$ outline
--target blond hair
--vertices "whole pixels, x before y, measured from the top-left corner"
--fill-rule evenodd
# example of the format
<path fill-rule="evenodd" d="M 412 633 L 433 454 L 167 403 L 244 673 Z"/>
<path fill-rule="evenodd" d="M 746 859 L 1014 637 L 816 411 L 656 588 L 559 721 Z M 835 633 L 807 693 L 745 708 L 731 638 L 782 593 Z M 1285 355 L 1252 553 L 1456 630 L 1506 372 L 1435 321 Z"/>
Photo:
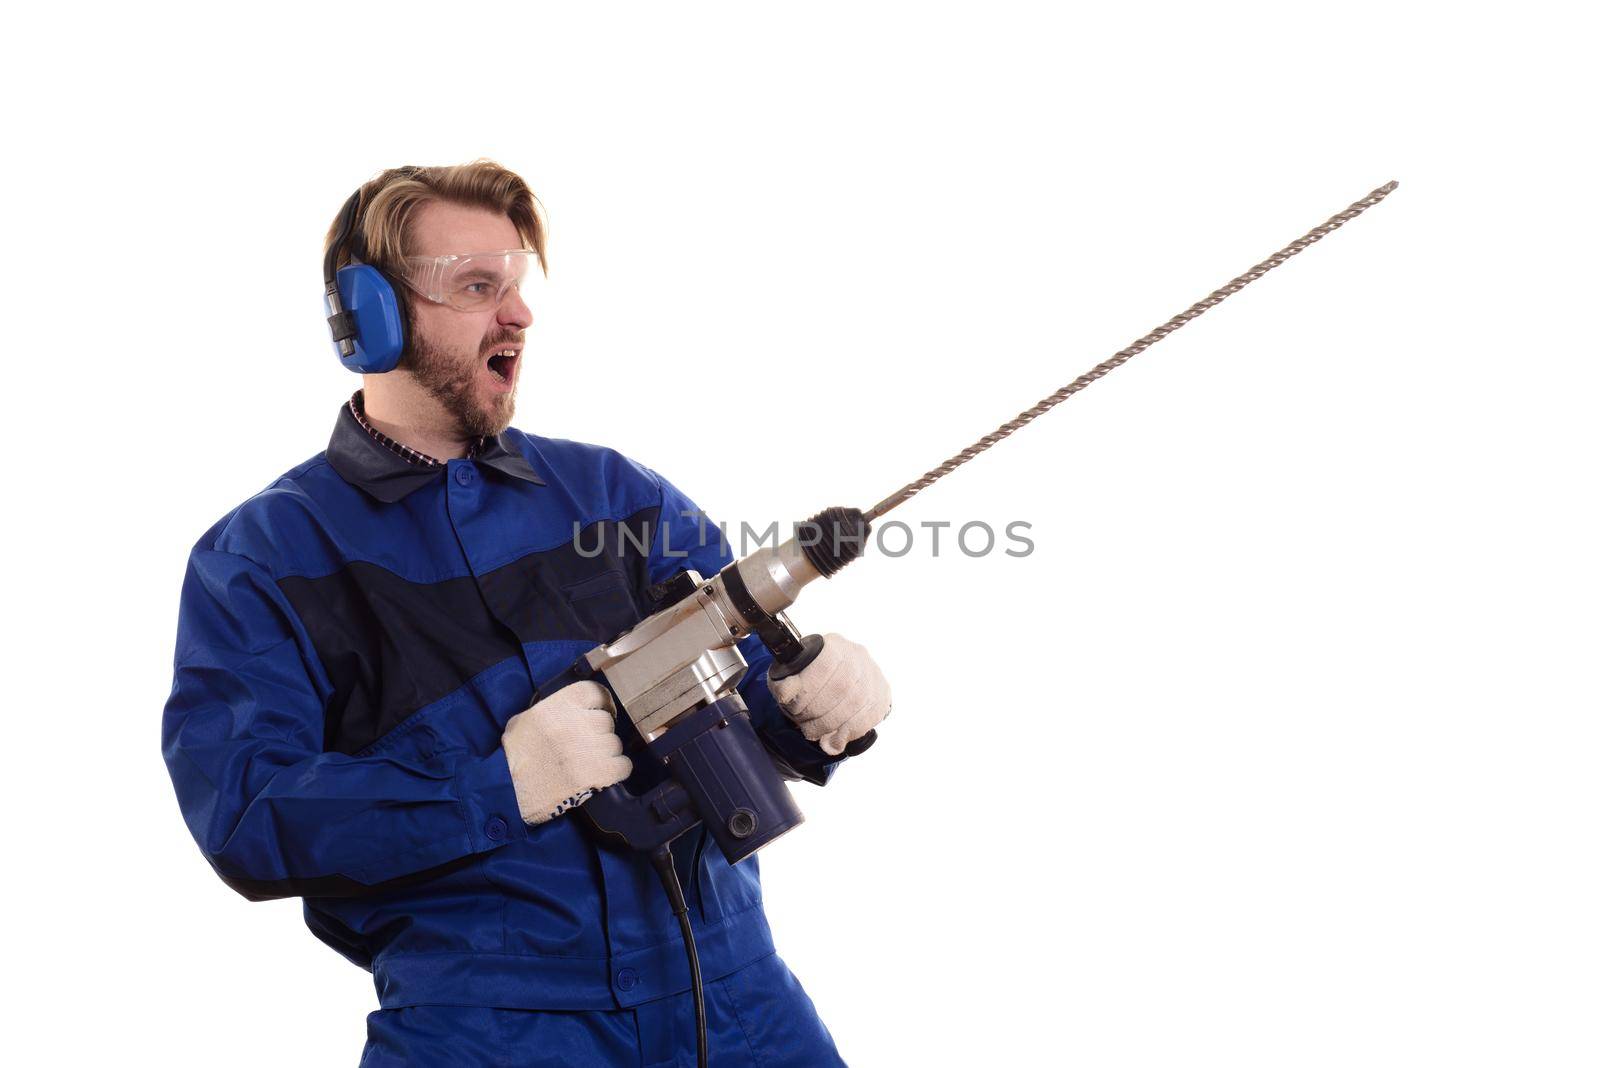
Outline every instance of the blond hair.
<path fill-rule="evenodd" d="M 522 177 L 493 161 L 481 158 L 470 163 L 446 166 L 389 168 L 360 186 L 361 224 L 340 252 L 336 267 L 348 265 L 353 249 L 361 260 L 397 277 L 402 271 L 402 259 L 411 253 L 411 229 L 418 209 L 428 202 L 438 200 L 495 211 L 508 217 L 516 228 L 524 248 L 535 250 L 544 268 L 546 231 L 540 203 Z M 335 219 L 324 240 L 325 255 L 339 234 L 339 218 Z"/>

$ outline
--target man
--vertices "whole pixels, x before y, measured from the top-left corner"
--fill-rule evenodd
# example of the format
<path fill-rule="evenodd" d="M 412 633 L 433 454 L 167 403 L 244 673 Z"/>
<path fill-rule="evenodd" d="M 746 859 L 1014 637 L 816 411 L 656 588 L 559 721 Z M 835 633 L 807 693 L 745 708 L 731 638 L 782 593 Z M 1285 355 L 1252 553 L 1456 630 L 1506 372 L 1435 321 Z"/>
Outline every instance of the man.
<path fill-rule="evenodd" d="M 617 636 L 650 611 L 648 589 L 686 566 L 711 576 L 733 556 L 674 485 L 610 449 L 509 429 L 533 316 L 521 285 L 543 267 L 544 225 L 527 184 L 503 167 L 481 160 L 472 165 L 388 170 L 363 186 L 349 241 L 327 240 L 341 264 L 346 244 L 397 283 L 406 338 L 395 370 L 364 375 L 362 388 L 340 408 L 330 445 L 217 522 L 194 547 L 183 588 L 172 694 L 163 717 L 163 750 L 187 824 L 220 877 L 251 900 L 300 895 L 313 933 L 375 976 L 381 1009 L 371 1015 L 363 1064 L 675 1064 L 692 1062 L 696 1035 L 683 942 L 657 875 L 641 855 L 597 844 L 575 811 L 595 790 L 622 781 L 641 791 L 662 777 L 633 739 L 625 751 L 605 688 L 582 681 L 534 702 L 533 695 L 587 649 Z M 756 858 L 731 867 L 701 830 L 673 843 L 704 976 L 711 1064 L 818 1065 L 842 1063 L 807 996 L 774 951 L 762 906 Z M 829 634 L 822 655 L 797 674 L 767 686 L 770 655 L 753 637 L 740 644 L 751 668 L 739 688 L 764 743 L 784 771 L 825 784 L 848 744 L 868 735 L 889 710 L 888 683 L 862 647 Z"/>

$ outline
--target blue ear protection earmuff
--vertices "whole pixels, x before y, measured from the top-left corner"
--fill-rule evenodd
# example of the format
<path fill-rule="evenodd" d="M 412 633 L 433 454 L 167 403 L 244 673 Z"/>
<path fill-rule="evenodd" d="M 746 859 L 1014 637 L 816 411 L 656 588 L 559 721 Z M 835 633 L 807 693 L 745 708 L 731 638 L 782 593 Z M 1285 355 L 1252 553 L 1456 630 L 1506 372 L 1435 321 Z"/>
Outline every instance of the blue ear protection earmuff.
<path fill-rule="evenodd" d="M 359 226 L 361 195 L 359 188 L 342 209 L 339 232 L 326 253 L 324 267 L 325 295 L 329 313 L 328 322 L 338 357 L 345 367 L 358 373 L 385 373 L 396 367 L 404 347 L 404 317 L 396 285 L 385 273 L 370 264 L 355 262 L 365 258 L 365 245 Z M 338 258 L 348 242 L 352 247 L 351 265 L 336 269 Z"/>

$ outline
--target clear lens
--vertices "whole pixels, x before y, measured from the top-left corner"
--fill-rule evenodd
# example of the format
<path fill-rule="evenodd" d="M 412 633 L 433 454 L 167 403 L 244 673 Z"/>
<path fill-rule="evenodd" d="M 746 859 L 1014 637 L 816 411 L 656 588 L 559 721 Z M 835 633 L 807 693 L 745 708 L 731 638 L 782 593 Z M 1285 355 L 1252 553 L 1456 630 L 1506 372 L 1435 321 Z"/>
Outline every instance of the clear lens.
<path fill-rule="evenodd" d="M 498 307 L 512 288 L 518 290 L 525 302 L 531 303 L 530 287 L 543 279 L 536 253 L 531 250 L 504 250 L 427 258 L 419 257 L 407 258 L 406 282 L 429 299 L 463 311 L 483 311 Z"/>

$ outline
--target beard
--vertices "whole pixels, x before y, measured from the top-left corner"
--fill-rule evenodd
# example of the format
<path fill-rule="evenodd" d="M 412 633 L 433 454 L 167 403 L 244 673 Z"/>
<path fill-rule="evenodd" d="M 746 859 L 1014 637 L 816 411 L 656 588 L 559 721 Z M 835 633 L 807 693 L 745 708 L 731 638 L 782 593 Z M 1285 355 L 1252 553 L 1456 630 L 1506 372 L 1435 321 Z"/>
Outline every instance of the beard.
<path fill-rule="evenodd" d="M 487 406 L 474 399 L 474 385 L 480 366 L 479 361 L 465 362 L 459 356 L 436 346 L 417 329 L 407 314 L 407 340 L 396 369 L 410 372 L 419 385 L 455 419 L 463 433 L 470 438 L 497 436 L 509 426 L 514 413 L 515 383 L 511 393 L 495 395 Z M 512 339 L 500 338 L 496 344 Z"/>

